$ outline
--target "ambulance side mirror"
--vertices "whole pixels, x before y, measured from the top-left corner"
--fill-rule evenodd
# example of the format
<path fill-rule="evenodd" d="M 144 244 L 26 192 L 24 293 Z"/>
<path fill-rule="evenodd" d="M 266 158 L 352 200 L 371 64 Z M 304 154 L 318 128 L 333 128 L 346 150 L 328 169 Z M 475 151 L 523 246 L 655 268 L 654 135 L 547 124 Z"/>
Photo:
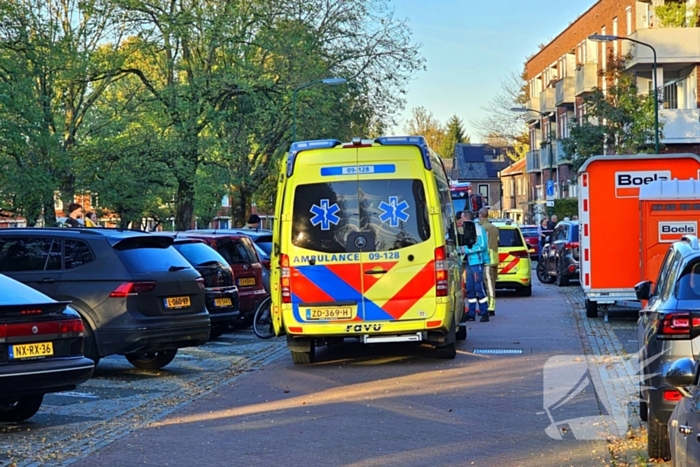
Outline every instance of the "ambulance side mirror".
<path fill-rule="evenodd" d="M 640 300 L 649 300 L 652 295 L 652 289 L 653 283 L 648 280 L 637 283 L 634 287 L 637 299 Z"/>

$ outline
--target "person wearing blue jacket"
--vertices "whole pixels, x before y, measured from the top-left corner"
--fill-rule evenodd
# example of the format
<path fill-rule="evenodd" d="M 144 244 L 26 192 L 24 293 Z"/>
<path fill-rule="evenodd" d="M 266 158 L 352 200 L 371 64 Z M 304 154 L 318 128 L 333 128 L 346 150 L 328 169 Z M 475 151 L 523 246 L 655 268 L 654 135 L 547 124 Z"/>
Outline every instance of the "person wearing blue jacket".
<path fill-rule="evenodd" d="M 479 224 L 474 222 L 473 213 L 465 210 L 462 215 L 464 220 L 463 226 L 464 236 L 464 241 L 461 247 L 461 251 L 465 256 L 464 266 L 466 278 L 466 284 L 467 306 L 466 321 L 475 321 L 477 302 L 479 307 L 480 322 L 489 322 L 488 301 L 484 287 L 484 264 L 488 263 L 489 259 L 487 239 L 486 232 Z M 470 235 L 471 227 L 466 225 L 469 221 L 474 227 L 475 235 Z"/>

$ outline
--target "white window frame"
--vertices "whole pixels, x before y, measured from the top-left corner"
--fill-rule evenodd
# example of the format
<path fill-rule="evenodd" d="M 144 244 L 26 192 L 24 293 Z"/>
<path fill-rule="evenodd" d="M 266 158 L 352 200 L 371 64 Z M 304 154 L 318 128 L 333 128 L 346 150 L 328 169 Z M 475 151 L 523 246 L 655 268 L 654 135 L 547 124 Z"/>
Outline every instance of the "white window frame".
<path fill-rule="evenodd" d="M 628 36 L 632 34 L 632 20 L 633 22 L 632 15 L 632 11 L 631 6 L 627 6 L 629 7 L 626 7 L 626 35 Z"/>

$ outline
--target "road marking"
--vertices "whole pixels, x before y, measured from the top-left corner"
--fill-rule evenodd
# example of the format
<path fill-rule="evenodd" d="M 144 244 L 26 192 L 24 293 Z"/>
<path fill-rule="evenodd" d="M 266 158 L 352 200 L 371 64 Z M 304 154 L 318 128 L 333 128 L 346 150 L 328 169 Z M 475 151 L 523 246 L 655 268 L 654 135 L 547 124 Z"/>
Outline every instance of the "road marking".
<path fill-rule="evenodd" d="M 91 393 L 81 392 L 65 391 L 67 392 L 61 392 L 53 394 L 59 396 L 71 397 L 82 398 L 98 399 L 101 397 Z"/>
<path fill-rule="evenodd" d="M 475 349 L 472 353 L 479 354 L 488 354 L 490 355 L 495 354 L 522 354 L 524 350 L 520 349 Z"/>

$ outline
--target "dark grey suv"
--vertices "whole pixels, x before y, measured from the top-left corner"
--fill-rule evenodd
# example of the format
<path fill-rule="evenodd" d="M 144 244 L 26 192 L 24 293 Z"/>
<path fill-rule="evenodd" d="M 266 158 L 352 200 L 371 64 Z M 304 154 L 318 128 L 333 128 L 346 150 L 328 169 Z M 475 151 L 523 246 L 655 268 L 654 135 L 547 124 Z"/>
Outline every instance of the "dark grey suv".
<path fill-rule="evenodd" d="M 51 229 L 26 228 L 22 229 L 0 229 L 0 272 L 36 289 L 56 300 L 71 302 L 71 307 L 80 314 L 85 324 L 85 355 L 97 363 L 101 357 L 116 354 L 124 355 L 130 363 L 139 368 L 154 369 L 163 367 L 173 360 L 179 348 L 203 344 L 209 339 L 210 319 L 205 306 L 204 282 L 200 275 L 171 245 L 174 239 L 142 232 L 111 229 Z"/>
<path fill-rule="evenodd" d="M 690 340 L 691 327 L 700 326 L 700 319 L 690 313 L 700 311 L 700 249 L 696 236 L 687 236 L 671 245 L 662 263 L 656 283 L 649 281 L 640 282 L 635 288 L 638 300 L 648 300 L 647 304 L 640 312 L 638 323 L 638 340 L 640 344 L 640 414 L 648 423 L 648 457 L 668 459 L 670 455 L 667 425 L 671 414 L 682 395 L 676 388 L 667 382 L 664 376 L 673 362 L 682 357 L 696 358 L 700 347 L 700 337 Z"/>

